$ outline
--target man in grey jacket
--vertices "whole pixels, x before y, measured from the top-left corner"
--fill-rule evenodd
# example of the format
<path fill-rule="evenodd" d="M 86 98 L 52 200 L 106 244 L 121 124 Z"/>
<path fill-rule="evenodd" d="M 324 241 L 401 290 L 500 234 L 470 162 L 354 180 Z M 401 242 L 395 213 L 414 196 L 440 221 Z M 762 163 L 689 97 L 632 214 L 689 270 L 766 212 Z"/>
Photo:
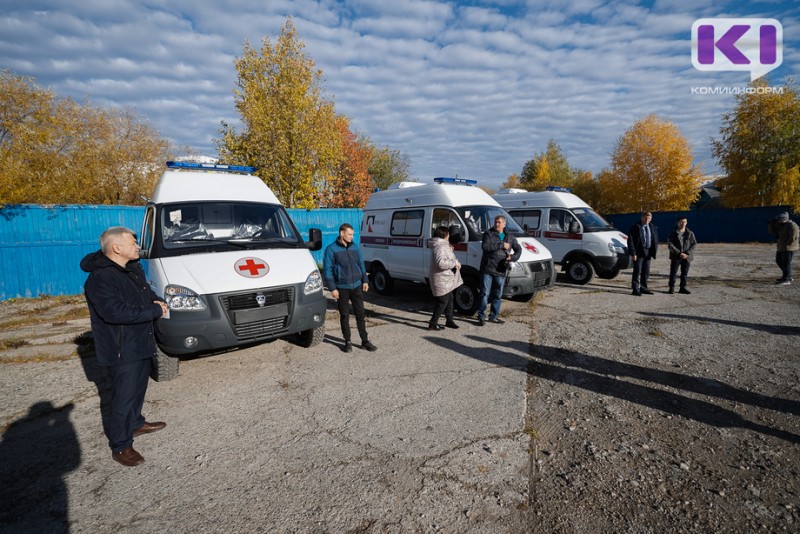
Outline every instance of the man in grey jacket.
<path fill-rule="evenodd" d="M 679 293 L 686 294 L 692 293 L 687 288 L 687 280 L 690 264 L 693 259 L 693 252 L 697 244 L 694 233 L 687 226 L 687 218 L 684 216 L 679 216 L 676 220 L 676 227 L 670 234 L 667 240 L 670 261 L 669 288 L 668 293 L 673 294 L 678 270 L 680 269 L 680 286 Z"/>

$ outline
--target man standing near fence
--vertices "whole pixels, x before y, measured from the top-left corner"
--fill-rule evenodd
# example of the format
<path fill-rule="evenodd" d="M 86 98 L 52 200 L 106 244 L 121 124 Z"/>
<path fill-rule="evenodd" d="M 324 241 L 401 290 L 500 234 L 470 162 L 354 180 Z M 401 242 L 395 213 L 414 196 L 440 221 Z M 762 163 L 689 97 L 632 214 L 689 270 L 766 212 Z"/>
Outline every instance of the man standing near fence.
<path fill-rule="evenodd" d="M 768 229 L 771 234 L 777 237 L 777 243 L 776 262 L 782 272 L 782 276 L 775 283 L 778 285 L 790 285 L 793 280 L 792 273 L 792 266 L 793 254 L 800 249 L 800 227 L 790 219 L 788 212 L 783 212 L 769 222 Z"/>
<path fill-rule="evenodd" d="M 163 429 L 167 423 L 159 422 L 147 422 L 141 413 L 149 379 L 156 355 L 156 344 L 154 335 L 155 321 L 167 313 L 167 305 L 149 286 L 139 262 L 139 247 L 132 231 L 123 227 L 110 227 L 100 237 L 101 250 L 86 256 L 80 263 L 81 269 L 90 273 L 84 287 L 86 300 L 89 308 L 96 355 L 99 365 L 109 368 L 111 379 L 111 405 L 106 431 L 114 460 L 130 468 L 140 464 L 145 460 L 133 447 L 133 437 Z"/>
<path fill-rule="evenodd" d="M 651 259 L 656 259 L 658 240 L 657 227 L 651 224 L 652 213 L 644 211 L 641 215 L 641 222 L 632 226 L 629 232 L 627 247 L 633 263 L 632 286 L 632 295 L 637 296 L 644 295 L 652 295 L 653 293 L 648 287 L 648 283 Z"/>

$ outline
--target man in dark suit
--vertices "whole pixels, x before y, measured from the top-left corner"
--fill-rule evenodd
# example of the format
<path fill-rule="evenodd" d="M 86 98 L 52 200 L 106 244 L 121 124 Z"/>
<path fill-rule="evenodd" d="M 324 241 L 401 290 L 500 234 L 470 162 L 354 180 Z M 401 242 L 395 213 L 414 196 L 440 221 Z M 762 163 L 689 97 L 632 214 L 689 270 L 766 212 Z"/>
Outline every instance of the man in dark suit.
<path fill-rule="evenodd" d="M 628 235 L 628 252 L 631 257 L 633 265 L 632 284 L 632 295 L 639 296 L 643 294 L 648 295 L 654 294 L 648 289 L 648 282 L 651 260 L 656 258 L 658 243 L 657 227 L 651 224 L 652 216 L 651 212 L 643 212 L 641 216 L 641 223 L 632 226 Z"/>

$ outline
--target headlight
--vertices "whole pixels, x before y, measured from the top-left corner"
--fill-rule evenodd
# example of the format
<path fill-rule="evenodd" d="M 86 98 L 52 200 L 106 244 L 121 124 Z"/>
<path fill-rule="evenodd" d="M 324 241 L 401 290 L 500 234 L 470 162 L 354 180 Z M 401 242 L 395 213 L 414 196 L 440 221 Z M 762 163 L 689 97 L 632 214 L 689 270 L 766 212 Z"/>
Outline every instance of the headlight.
<path fill-rule="evenodd" d="M 518 262 L 507 262 L 508 270 L 512 272 L 517 273 L 523 272 L 524 269 L 523 269 L 522 265 Z"/>
<path fill-rule="evenodd" d="M 165 289 L 165 298 L 170 310 L 183 311 L 196 311 L 205 310 L 207 307 L 200 297 L 193 291 L 185 287 L 174 285 L 168 285 Z"/>
<path fill-rule="evenodd" d="M 322 276 L 318 270 L 314 270 L 308 277 L 305 283 L 304 288 L 304 294 L 307 295 L 322 290 L 323 286 Z"/>
<path fill-rule="evenodd" d="M 609 243 L 608 245 L 609 251 L 613 254 L 617 253 L 622 254 L 626 254 L 626 247 L 622 245 L 616 245 L 613 243 Z"/>

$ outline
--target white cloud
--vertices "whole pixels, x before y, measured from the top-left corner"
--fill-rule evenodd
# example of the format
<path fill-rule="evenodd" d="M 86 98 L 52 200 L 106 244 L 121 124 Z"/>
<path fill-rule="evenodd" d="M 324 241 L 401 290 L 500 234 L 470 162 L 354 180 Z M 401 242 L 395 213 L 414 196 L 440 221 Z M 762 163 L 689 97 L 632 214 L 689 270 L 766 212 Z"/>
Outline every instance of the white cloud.
<path fill-rule="evenodd" d="M 652 112 L 674 121 L 689 140 L 709 173 L 713 169 L 708 140 L 717 135 L 721 115 L 735 104 L 731 95 L 691 95 L 691 86 L 744 86 L 748 80 L 739 73 L 701 73 L 691 67 L 689 34 L 692 22 L 699 17 L 732 16 L 777 17 L 784 25 L 784 66 L 773 74 L 773 82 L 796 72 L 800 57 L 797 32 L 800 10 L 793 2 L 727 2 L 720 7 L 679 0 L 656 0 L 650 9 L 637 0 L 611 3 L 599 0 L 512 0 L 476 2 L 353 0 L 244 0 L 222 3 L 205 0 L 86 0 L 79 2 L 12 0 L 0 16 L 0 67 L 28 76 L 59 94 L 103 105 L 134 108 L 177 145 L 188 145 L 210 156 L 221 121 L 238 122 L 232 95 L 236 74 L 232 63 L 246 40 L 258 47 L 265 36 L 274 43 L 287 16 L 291 16 L 309 55 L 324 72 L 326 93 L 335 97 L 337 110 L 351 118 L 353 126 L 377 144 L 399 149 L 411 157 L 413 174 L 424 181 L 435 175 L 454 174 L 476 178 L 495 187 L 555 138 L 574 166 L 597 172 L 608 165 L 608 155 L 618 137 L 637 119 Z"/>

